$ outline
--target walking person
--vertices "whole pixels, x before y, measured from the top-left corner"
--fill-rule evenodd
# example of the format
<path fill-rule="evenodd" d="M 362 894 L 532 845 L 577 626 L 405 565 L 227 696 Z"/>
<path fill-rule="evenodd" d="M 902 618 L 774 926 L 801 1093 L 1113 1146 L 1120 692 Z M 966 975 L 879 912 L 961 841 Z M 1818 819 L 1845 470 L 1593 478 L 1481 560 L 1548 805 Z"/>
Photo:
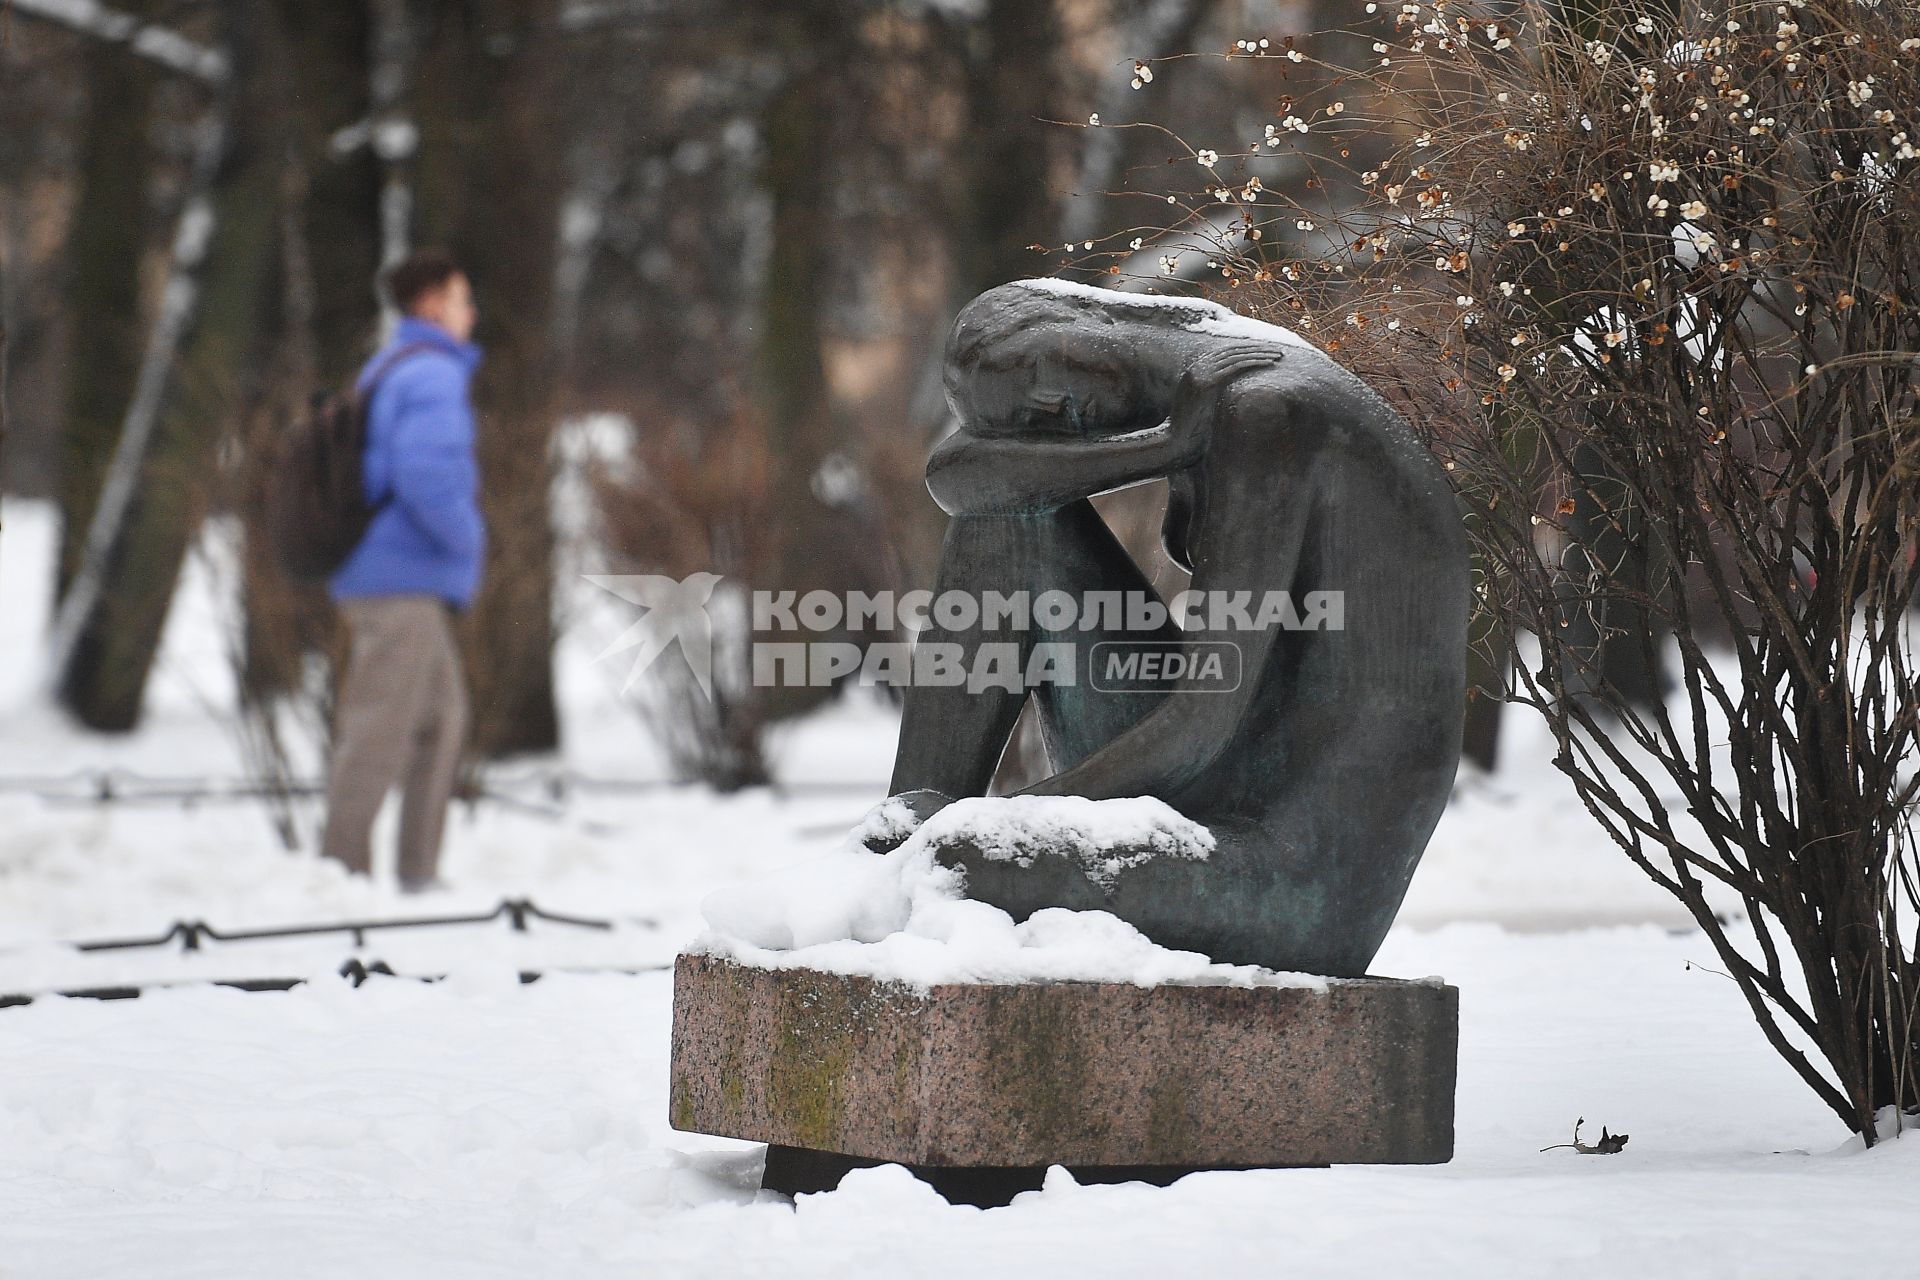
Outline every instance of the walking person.
<path fill-rule="evenodd" d="M 486 536 L 478 502 L 475 420 L 468 389 L 482 353 L 469 339 L 477 316 L 469 281 L 455 260 L 440 251 L 420 251 L 399 264 L 387 276 L 387 288 L 402 317 L 391 341 L 364 366 L 357 383 L 367 402 L 362 484 L 375 513 L 364 537 L 329 581 L 331 594 L 345 616 L 351 640 L 351 657 L 337 704 L 322 852 L 358 874 L 371 871 L 371 827 L 390 790 L 403 790 L 397 851 L 400 887 L 410 893 L 436 886 L 442 832 L 467 730 L 467 693 L 452 621 L 471 602 L 479 584 Z"/>

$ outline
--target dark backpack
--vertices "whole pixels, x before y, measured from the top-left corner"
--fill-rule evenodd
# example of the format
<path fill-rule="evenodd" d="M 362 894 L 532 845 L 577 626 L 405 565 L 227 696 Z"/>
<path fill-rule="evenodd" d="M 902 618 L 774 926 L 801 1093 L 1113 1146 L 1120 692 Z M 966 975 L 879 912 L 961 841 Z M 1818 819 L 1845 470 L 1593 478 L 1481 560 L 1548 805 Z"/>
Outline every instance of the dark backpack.
<path fill-rule="evenodd" d="M 364 387 L 316 393 L 306 414 L 287 436 L 272 478 L 267 522 L 277 560 L 288 576 L 303 582 L 322 582 L 340 568 L 365 536 L 378 508 L 366 500 L 363 482 L 363 463 L 368 431 L 368 414 L 373 396 L 386 376 L 407 357 L 427 348 L 425 343 L 412 343 L 396 349 L 367 379 Z"/>

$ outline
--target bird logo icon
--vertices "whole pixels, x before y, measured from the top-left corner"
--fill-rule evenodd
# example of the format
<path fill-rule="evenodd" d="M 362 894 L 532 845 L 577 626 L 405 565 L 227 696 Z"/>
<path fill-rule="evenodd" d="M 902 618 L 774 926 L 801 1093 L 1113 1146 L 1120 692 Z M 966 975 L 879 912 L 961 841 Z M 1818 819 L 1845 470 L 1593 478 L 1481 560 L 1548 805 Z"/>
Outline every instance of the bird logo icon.
<path fill-rule="evenodd" d="M 596 658 L 595 662 L 624 651 L 636 650 L 621 692 L 629 692 L 642 674 L 676 641 L 703 695 L 711 701 L 713 630 L 707 606 L 722 576 L 701 570 L 679 580 L 661 575 L 583 575 L 589 582 L 642 609 L 642 615 L 617 636 Z"/>

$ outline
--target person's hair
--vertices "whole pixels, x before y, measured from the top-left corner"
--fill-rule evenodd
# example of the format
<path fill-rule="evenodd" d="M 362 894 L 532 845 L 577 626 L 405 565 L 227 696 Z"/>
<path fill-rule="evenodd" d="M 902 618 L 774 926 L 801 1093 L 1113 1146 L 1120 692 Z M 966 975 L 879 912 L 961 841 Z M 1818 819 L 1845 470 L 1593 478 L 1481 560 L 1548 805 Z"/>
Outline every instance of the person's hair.
<path fill-rule="evenodd" d="M 443 286 L 454 276 L 463 272 L 459 264 L 447 251 L 429 248 L 415 251 L 387 272 L 386 289 L 394 305 L 402 312 L 410 312 L 424 295 Z"/>

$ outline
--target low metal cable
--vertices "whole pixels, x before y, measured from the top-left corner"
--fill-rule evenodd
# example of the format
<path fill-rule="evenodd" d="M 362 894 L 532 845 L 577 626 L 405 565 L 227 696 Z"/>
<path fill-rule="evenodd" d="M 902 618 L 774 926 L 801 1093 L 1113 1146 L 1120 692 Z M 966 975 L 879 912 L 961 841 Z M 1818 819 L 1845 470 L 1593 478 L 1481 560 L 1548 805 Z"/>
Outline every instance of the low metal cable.
<path fill-rule="evenodd" d="M 249 993 L 284 992 L 310 983 L 311 977 L 261 977 L 229 979 L 184 979 L 142 984 L 120 985 L 25 993 L 0 993 L 0 1009 L 23 1007 L 51 998 L 116 1001 L 140 998 L 146 992 L 199 987 L 219 987 Z M 337 973 L 356 989 L 376 977 L 430 984 L 446 981 L 447 974 L 425 975 L 399 973 L 379 959 L 367 963 L 353 957 L 341 965 Z M 517 975 L 521 985 L 529 985 L 549 976 L 639 976 L 673 969 L 671 962 L 637 967 L 573 967 L 545 970 L 520 970 Z"/>
<path fill-rule="evenodd" d="M 223 930 L 200 920 L 178 920 L 158 935 L 49 944 L 88 953 L 155 948 L 179 941 L 182 951 L 200 951 L 204 942 L 239 942 L 345 933 L 352 934 L 356 946 L 364 945 L 367 933 L 390 929 L 408 929 L 485 924 L 506 918 L 514 932 L 526 933 L 530 920 L 607 932 L 617 926 L 614 920 L 546 911 L 527 898 L 504 899 L 495 908 L 484 913 L 375 920 L 354 920 L 253 929 Z M 635 917 L 630 922 L 649 928 L 658 927 L 656 920 Z"/>

